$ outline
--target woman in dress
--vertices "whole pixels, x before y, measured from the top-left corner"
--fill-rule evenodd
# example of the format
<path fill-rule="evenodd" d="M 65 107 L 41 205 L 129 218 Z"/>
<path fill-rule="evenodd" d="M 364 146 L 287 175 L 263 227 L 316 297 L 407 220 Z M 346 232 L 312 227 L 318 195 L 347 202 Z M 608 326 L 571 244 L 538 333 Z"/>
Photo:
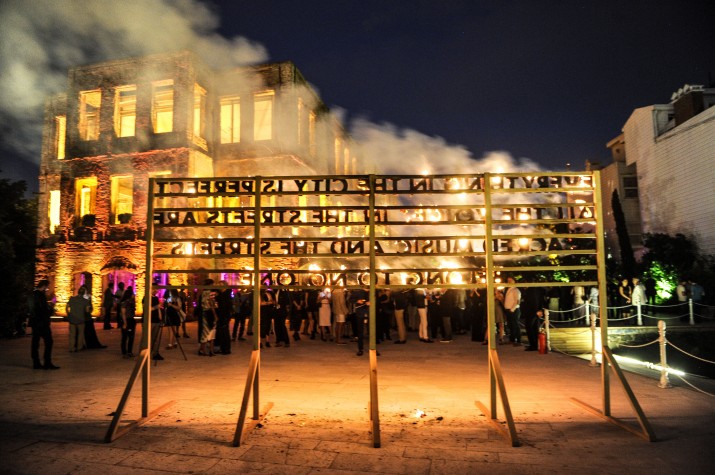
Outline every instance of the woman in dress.
<path fill-rule="evenodd" d="M 618 288 L 618 305 L 620 313 L 620 318 L 623 319 L 623 324 L 627 324 L 631 316 L 630 311 L 632 289 L 630 285 L 629 279 L 623 278 Z"/>
<path fill-rule="evenodd" d="M 98 338 L 91 313 L 92 313 L 91 302 L 91 297 L 90 293 L 87 289 L 84 296 L 90 303 L 90 307 L 85 316 L 84 335 L 85 341 L 85 345 L 87 349 L 99 349 L 106 348 L 106 345 L 102 345 Z"/>
<path fill-rule="evenodd" d="M 275 318 L 276 302 L 272 292 L 265 290 L 260 290 L 260 336 L 261 342 L 260 347 L 271 348 L 271 343 L 267 340 L 270 333 L 273 320 Z"/>
<path fill-rule="evenodd" d="M 331 319 L 332 310 L 331 309 L 331 298 L 330 289 L 327 288 L 318 295 L 318 300 L 319 306 L 318 315 L 321 337 L 322 341 L 327 341 L 327 335 L 330 335 Z"/>
<path fill-rule="evenodd" d="M 179 292 L 175 289 L 170 289 L 165 300 L 166 306 L 166 326 L 170 329 L 168 338 L 169 342 L 166 349 L 172 349 L 178 346 L 177 340 L 179 332 L 179 328 L 182 322 L 181 313 L 183 310 L 183 303 L 180 297 Z"/>

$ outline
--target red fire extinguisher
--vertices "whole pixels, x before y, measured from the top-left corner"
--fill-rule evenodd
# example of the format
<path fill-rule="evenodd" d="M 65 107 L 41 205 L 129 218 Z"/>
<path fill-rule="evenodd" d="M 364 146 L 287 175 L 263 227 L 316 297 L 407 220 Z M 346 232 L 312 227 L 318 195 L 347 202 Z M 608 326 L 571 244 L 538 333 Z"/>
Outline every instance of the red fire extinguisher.
<path fill-rule="evenodd" d="M 543 330 L 539 332 L 538 337 L 538 353 L 541 354 L 547 354 L 548 352 L 548 348 L 547 343 L 546 334 Z"/>

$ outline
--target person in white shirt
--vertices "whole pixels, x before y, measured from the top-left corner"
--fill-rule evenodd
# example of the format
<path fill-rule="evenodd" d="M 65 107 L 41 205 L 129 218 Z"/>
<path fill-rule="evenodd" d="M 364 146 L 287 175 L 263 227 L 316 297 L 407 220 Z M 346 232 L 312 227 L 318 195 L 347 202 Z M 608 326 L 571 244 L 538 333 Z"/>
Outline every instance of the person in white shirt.
<path fill-rule="evenodd" d="M 505 295 L 504 306 L 509 334 L 509 341 L 512 342 L 513 346 L 521 346 L 521 333 L 519 325 L 520 313 L 521 291 L 516 287 L 509 287 Z M 515 284 L 515 279 L 511 276 L 506 279 L 509 284 Z"/>

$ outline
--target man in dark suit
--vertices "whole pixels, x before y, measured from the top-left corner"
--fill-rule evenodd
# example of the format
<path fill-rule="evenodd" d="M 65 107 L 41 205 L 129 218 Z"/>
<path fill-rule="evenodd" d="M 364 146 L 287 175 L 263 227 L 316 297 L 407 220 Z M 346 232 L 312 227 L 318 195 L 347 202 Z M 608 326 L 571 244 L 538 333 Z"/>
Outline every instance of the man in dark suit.
<path fill-rule="evenodd" d="M 34 369 L 41 369 L 54 370 L 60 368 L 53 364 L 51 358 L 53 341 L 50 324 L 52 311 L 47 299 L 47 292 L 49 285 L 49 281 L 45 279 L 39 281 L 36 288 L 33 292 L 30 301 L 30 322 L 32 329 L 31 354 Z M 39 349 L 40 339 L 44 340 L 44 364 L 41 363 L 39 356 Z"/>

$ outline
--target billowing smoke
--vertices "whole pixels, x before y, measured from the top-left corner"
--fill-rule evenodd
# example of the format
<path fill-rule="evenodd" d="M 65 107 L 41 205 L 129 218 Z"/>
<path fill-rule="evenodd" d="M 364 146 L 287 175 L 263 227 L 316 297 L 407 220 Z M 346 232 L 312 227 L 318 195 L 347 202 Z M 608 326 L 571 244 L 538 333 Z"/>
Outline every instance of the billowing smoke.
<path fill-rule="evenodd" d="M 516 160 L 507 152 L 491 152 L 477 160 L 470 151 L 460 145 L 449 145 L 443 138 L 428 136 L 419 132 L 389 124 L 379 124 L 363 119 L 356 119 L 350 125 L 351 134 L 360 145 L 360 152 L 366 163 L 367 171 L 390 174 L 445 174 L 520 171 L 526 172 L 539 170 L 539 166 L 534 162 L 524 158 Z"/>
<path fill-rule="evenodd" d="M 27 180 L 31 187 L 35 186 L 40 153 L 44 102 L 49 97 L 66 89 L 68 68 L 103 61 L 188 49 L 196 52 L 209 66 L 220 69 L 269 61 L 266 47 L 244 37 L 225 38 L 217 33 L 220 19 L 216 12 L 199 0 L 123 0 L 119 2 L 92 0 L 4 0 L 0 5 L 0 147 L 2 177 Z M 377 124 L 365 119 L 356 119 L 349 124 L 349 131 L 361 145 L 359 173 L 470 173 L 488 171 L 531 171 L 539 168 L 529 159 L 515 160 L 506 152 L 491 153 L 478 160 L 463 146 L 447 144 L 443 139 L 387 124 Z M 20 159 L 10 166 L 8 156 Z M 335 108 L 338 117 L 348 115 Z M 309 78 L 319 83 L 320 78 Z M 275 173 L 285 174 L 284 170 Z"/>
<path fill-rule="evenodd" d="M 210 66 L 231 67 L 267 61 L 268 55 L 264 46 L 240 36 L 228 39 L 216 33 L 219 17 L 204 4 L 196 0 L 123 0 L 118 2 L 93 0 L 3 0 L 0 4 L 0 112 L 4 154 L 13 154 L 25 162 L 10 165 L 6 159 L 1 167 L 4 175 L 24 179 L 35 176 L 40 155 L 43 106 L 46 98 L 66 89 L 68 69 L 75 66 L 156 53 L 189 49 L 197 53 Z"/>

